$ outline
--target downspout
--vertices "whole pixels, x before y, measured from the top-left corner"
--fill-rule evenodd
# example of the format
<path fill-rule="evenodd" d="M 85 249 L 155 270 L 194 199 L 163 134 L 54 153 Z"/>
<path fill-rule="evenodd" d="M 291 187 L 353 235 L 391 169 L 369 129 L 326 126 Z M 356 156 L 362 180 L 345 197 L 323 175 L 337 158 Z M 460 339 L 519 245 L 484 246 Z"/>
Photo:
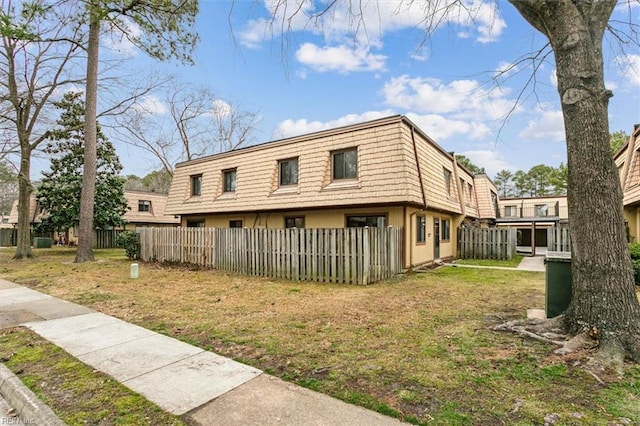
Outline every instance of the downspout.
<path fill-rule="evenodd" d="M 409 256 L 408 262 L 405 262 L 405 264 L 409 265 L 409 269 L 413 267 L 413 228 L 414 218 L 416 214 L 420 211 L 424 211 L 428 208 L 426 193 L 425 194 L 424 183 L 422 177 L 421 167 L 417 150 L 417 147 L 415 135 L 415 130 L 413 126 L 411 126 L 411 136 L 414 154 L 414 157 L 416 165 L 422 198 L 423 206 L 421 210 L 411 213 L 409 217 L 409 230 L 408 234 L 409 252 L 408 256 Z"/>

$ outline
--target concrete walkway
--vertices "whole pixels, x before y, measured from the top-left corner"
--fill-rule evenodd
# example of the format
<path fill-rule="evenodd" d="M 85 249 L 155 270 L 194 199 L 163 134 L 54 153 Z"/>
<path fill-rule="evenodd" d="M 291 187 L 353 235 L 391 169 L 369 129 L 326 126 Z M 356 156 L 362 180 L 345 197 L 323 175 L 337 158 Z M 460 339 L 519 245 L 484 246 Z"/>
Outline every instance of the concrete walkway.
<path fill-rule="evenodd" d="M 170 413 L 183 416 L 189 423 L 201 425 L 400 425 L 399 421 L 283 381 L 268 375 L 259 370 L 185 343 L 78 305 L 64 301 L 0 279 L 0 328 L 19 325 L 24 325 L 92 367 L 109 375 Z M 0 383 L 0 394 L 4 392 Z"/>
<path fill-rule="evenodd" d="M 523 257 L 521 261 L 517 267 L 484 266 L 474 265 L 470 265 L 451 263 L 445 263 L 445 265 L 450 266 L 457 267 L 474 268 L 487 269 L 510 270 L 530 271 L 535 272 L 545 272 L 545 263 L 544 265 L 545 256 L 535 255 L 537 256 L 527 256 Z"/>
<path fill-rule="evenodd" d="M 527 256 L 523 257 L 520 263 L 517 268 L 519 270 L 541 272 L 545 272 L 545 262 L 544 264 L 545 256 L 537 255 L 535 256 Z"/>

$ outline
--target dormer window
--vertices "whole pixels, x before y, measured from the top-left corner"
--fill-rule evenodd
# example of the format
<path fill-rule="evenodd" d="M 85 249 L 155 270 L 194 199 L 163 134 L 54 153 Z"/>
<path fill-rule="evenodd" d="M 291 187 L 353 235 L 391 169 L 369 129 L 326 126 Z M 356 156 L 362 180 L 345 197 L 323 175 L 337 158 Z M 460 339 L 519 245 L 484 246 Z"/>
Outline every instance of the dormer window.
<path fill-rule="evenodd" d="M 332 154 L 332 169 L 333 171 L 332 176 L 334 180 L 357 178 L 358 174 L 357 161 L 357 148 L 351 148 L 339 151 L 334 151 Z"/>
<path fill-rule="evenodd" d="M 231 169 L 223 171 L 223 192 L 236 192 L 236 185 L 237 169 Z"/>
<path fill-rule="evenodd" d="M 139 200 L 138 207 L 138 211 L 141 212 L 150 212 L 151 202 L 152 201 L 144 200 Z"/>
<path fill-rule="evenodd" d="M 447 195 L 451 195 L 451 183 L 452 173 L 449 169 L 443 168 L 443 172 L 445 187 L 446 193 Z"/>
<path fill-rule="evenodd" d="M 298 157 L 279 161 L 279 185 L 282 186 L 293 185 L 297 185 L 298 181 Z"/>
<path fill-rule="evenodd" d="M 199 175 L 194 175 L 190 176 L 191 186 L 191 196 L 199 196 L 201 195 L 202 183 L 202 174 L 197 174 Z"/>

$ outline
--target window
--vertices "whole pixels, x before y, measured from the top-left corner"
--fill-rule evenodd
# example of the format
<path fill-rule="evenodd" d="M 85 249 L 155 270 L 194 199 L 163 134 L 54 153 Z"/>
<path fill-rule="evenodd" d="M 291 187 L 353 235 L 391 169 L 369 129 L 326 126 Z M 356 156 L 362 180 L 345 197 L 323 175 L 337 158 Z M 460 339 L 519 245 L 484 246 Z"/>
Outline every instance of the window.
<path fill-rule="evenodd" d="M 443 168 L 443 172 L 445 185 L 445 189 L 448 196 L 451 192 L 451 179 L 452 173 L 449 169 Z"/>
<path fill-rule="evenodd" d="M 290 158 L 292 159 L 280 160 L 279 163 L 279 186 L 288 185 L 296 185 L 298 182 L 298 158 Z"/>
<path fill-rule="evenodd" d="M 450 220 L 448 219 L 442 219 L 441 222 L 441 240 L 447 241 L 450 240 Z"/>
<path fill-rule="evenodd" d="M 347 216 L 346 227 L 386 227 L 386 216 L 382 215 L 367 215 L 365 216 Z"/>
<path fill-rule="evenodd" d="M 513 205 L 511 206 L 505 206 L 505 217 L 516 217 L 517 215 L 517 206 Z"/>
<path fill-rule="evenodd" d="M 499 217 L 499 210 L 498 199 L 497 194 L 492 191 L 491 192 L 491 198 L 494 211 L 496 215 L 496 217 Z"/>
<path fill-rule="evenodd" d="M 187 223 L 187 227 L 192 228 L 201 228 L 205 227 L 205 221 L 203 220 L 188 220 Z"/>
<path fill-rule="evenodd" d="M 462 194 L 462 199 L 464 199 L 464 195 L 466 188 L 465 182 L 464 179 L 460 178 L 460 190 Z"/>
<path fill-rule="evenodd" d="M 285 220 L 285 228 L 298 228 L 300 229 L 305 227 L 305 219 L 302 215 L 301 217 L 286 217 Z"/>
<path fill-rule="evenodd" d="M 191 195 L 194 196 L 200 196 L 201 194 L 202 180 L 202 174 L 198 174 L 200 175 L 193 175 L 190 177 L 191 181 Z"/>
<path fill-rule="evenodd" d="M 419 215 L 417 216 L 416 217 L 416 241 L 419 245 L 421 243 L 425 243 L 426 239 L 426 219 L 424 215 Z"/>
<path fill-rule="evenodd" d="M 138 207 L 138 211 L 141 212 L 150 212 L 151 202 L 152 201 L 143 200 L 139 200 Z"/>
<path fill-rule="evenodd" d="M 229 223 L 229 228 L 243 228 L 243 220 L 239 219 L 241 220 L 230 220 Z"/>
<path fill-rule="evenodd" d="M 236 188 L 236 181 L 237 169 L 231 169 L 229 170 L 223 171 L 223 192 L 235 192 Z"/>
<path fill-rule="evenodd" d="M 469 183 L 467 183 L 467 187 L 468 191 L 467 192 L 468 202 L 471 203 L 473 202 L 473 186 Z"/>
<path fill-rule="evenodd" d="M 357 178 L 357 148 L 353 148 L 346 150 L 338 151 L 332 153 L 333 173 L 333 180 L 342 179 Z"/>
<path fill-rule="evenodd" d="M 540 205 L 535 205 L 535 216 L 538 217 L 544 217 L 548 216 L 548 205 L 544 204 Z"/>

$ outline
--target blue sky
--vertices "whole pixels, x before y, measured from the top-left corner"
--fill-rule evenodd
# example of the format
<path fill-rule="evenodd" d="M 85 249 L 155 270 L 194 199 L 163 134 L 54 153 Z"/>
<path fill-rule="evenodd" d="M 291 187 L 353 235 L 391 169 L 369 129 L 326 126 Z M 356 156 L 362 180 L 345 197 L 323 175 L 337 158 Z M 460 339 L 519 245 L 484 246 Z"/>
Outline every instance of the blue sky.
<path fill-rule="evenodd" d="M 293 18 L 290 31 L 283 36 L 277 27 L 270 32 L 268 22 L 274 13 L 281 19 L 284 9 L 269 10 L 271 2 L 236 1 L 234 12 L 229 19 L 230 1 L 206 1 L 202 2 L 197 27 L 201 39 L 194 56 L 194 67 L 173 63 L 157 63 L 125 45 L 116 46 L 120 55 L 128 56 L 127 65 L 133 69 L 152 68 L 175 74 L 179 80 L 207 87 L 221 100 L 241 104 L 244 109 L 258 112 L 261 119 L 252 141 L 258 143 L 395 114 L 405 114 L 444 148 L 466 156 L 493 176 L 501 169 L 524 170 L 541 163 L 556 166 L 567 158 L 552 55 L 537 69 L 535 90 L 527 88 L 518 104 L 517 99 L 531 73 L 530 63 L 516 64 L 518 59 L 544 45 L 545 39 L 533 30 L 506 1 L 493 2 L 467 1 L 476 16 L 473 20 L 454 14 L 427 40 L 420 26 L 420 1 L 411 8 L 398 8 L 398 1 L 382 1 L 376 9 L 371 3 L 365 10 L 367 28 L 356 31 L 340 9 L 335 16 L 327 16 L 323 28 L 313 28 L 302 14 Z M 610 103 L 610 129 L 631 132 L 634 123 L 640 123 L 640 51 L 631 51 L 625 58 L 606 41 L 605 79 L 614 96 Z M 143 151 L 118 142 L 117 147 L 127 174 L 145 175 L 160 164 Z M 166 110 L 161 104 L 161 94 L 157 93 L 142 101 L 154 106 L 148 111 L 159 121 L 165 120 Z M 632 20 L 640 21 L 640 6 L 631 7 Z M 629 20 L 629 11 L 620 9 L 615 17 Z M 498 70 L 506 71 L 498 83 L 492 80 Z"/>

